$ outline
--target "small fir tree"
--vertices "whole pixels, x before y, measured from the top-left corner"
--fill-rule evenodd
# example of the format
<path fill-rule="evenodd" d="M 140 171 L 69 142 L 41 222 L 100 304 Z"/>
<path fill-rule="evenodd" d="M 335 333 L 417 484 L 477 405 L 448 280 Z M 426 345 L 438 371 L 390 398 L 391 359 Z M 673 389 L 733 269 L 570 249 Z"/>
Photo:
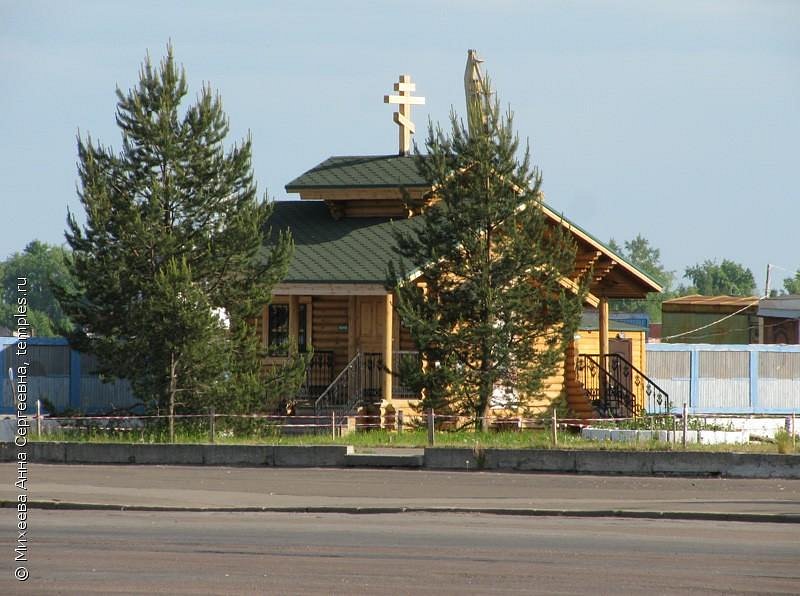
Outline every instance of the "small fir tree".
<path fill-rule="evenodd" d="M 280 234 L 272 247 L 263 246 L 271 204 L 258 198 L 251 169 L 251 139 L 226 150 L 223 144 L 230 127 L 219 97 L 204 85 L 195 103 L 182 110 L 181 103 L 188 91 L 185 76 L 169 49 L 158 70 L 146 58 L 137 87 L 125 93 L 118 89 L 117 123 L 122 133 L 122 150 L 118 153 L 91 140 L 78 138 L 80 198 L 87 215 L 84 226 L 70 212 L 66 237 L 74 255 L 68 266 L 75 289 L 62 284 L 57 291 L 61 305 L 77 327 L 73 339 L 82 350 L 98 355 L 101 373 L 130 380 L 138 396 L 160 412 L 194 412 L 213 404 L 223 413 L 263 409 L 284 396 L 266 390 L 268 378 L 253 327 L 245 322 L 256 317 L 270 298 L 273 285 L 285 276 L 293 245 L 288 234 Z M 307 360 L 299 357 L 284 369 L 287 377 L 298 378 Z M 218 313 L 227 313 L 226 325 Z"/>
<path fill-rule="evenodd" d="M 419 407 L 472 418 L 476 427 L 487 428 L 487 417 L 495 401 L 523 413 L 529 413 L 546 380 L 563 362 L 565 349 L 578 327 L 587 280 L 579 280 L 574 289 L 566 289 L 564 282 L 574 271 L 576 245 L 563 227 L 549 224 L 541 208 L 541 177 L 537 168 L 531 168 L 528 147 L 517 161 L 519 142 L 512 129 L 512 113 L 501 117 L 497 102 L 487 101 L 488 94 L 468 105 L 468 128 L 452 113 L 450 136 L 430 124 L 426 143 L 427 155 L 416 157 L 419 170 L 434 190 L 436 199 L 413 232 L 397 233 L 397 263 L 389 263 L 389 279 L 396 286 L 398 314 L 421 352 L 423 366 L 407 360 L 401 367 L 403 382 L 424 395 Z M 415 270 L 413 278 L 403 274 Z"/>

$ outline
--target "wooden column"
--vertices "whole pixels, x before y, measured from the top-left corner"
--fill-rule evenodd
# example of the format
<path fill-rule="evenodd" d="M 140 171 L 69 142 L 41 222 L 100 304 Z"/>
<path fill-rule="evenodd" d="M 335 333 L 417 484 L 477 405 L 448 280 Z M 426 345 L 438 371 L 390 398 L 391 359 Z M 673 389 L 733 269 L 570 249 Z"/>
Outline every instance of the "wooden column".
<path fill-rule="evenodd" d="M 295 351 L 300 347 L 293 344 L 297 341 L 299 328 L 299 301 L 297 295 L 293 295 L 290 297 L 289 310 L 289 334 L 290 350 Z"/>
<path fill-rule="evenodd" d="M 383 398 L 386 403 L 392 400 L 392 375 L 389 371 L 393 366 L 393 322 L 394 314 L 392 293 L 387 293 L 385 301 L 384 345 L 383 354 L 385 364 L 387 368 L 384 373 L 383 386 Z"/>
<path fill-rule="evenodd" d="M 354 296 L 349 296 L 348 301 L 348 318 L 347 322 L 348 326 L 348 348 L 347 363 L 355 356 L 357 349 L 357 334 L 358 330 L 357 319 L 357 298 Z"/>
<path fill-rule="evenodd" d="M 598 308 L 599 318 L 598 316 L 599 336 L 599 349 L 601 364 L 605 366 L 604 358 L 609 350 L 609 316 L 608 301 L 605 296 L 601 296 Z"/>

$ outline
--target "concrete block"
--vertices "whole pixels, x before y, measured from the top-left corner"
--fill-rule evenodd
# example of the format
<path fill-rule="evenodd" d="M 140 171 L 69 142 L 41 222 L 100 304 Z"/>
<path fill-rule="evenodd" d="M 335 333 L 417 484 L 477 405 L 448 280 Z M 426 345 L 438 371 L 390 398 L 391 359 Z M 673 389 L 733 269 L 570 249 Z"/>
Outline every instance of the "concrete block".
<path fill-rule="evenodd" d="M 698 452 L 688 452 L 675 451 L 671 452 L 650 452 L 652 457 L 652 473 L 657 474 L 683 476 L 724 475 L 728 453 Z M 677 441 L 681 441 L 681 433 L 679 432 Z"/>
<path fill-rule="evenodd" d="M 28 451 L 30 461 L 41 463 L 66 463 L 66 453 L 67 443 L 59 442 L 35 442 L 33 443 L 28 443 L 26 447 Z"/>
<path fill-rule="evenodd" d="M 474 449 L 464 448 L 434 447 L 426 447 L 424 451 L 424 467 L 434 469 L 478 469 L 478 463 Z"/>
<path fill-rule="evenodd" d="M 67 463 L 108 464 L 126 464 L 133 463 L 133 445 L 124 443 L 64 443 L 65 449 L 65 456 L 63 460 Z"/>
<path fill-rule="evenodd" d="M 652 461 L 651 452 L 605 451 L 575 451 L 575 469 L 578 473 L 593 474 L 648 475 L 652 474 Z"/>
<path fill-rule="evenodd" d="M 349 446 L 332 445 L 326 446 L 290 446 L 278 445 L 273 447 L 274 451 L 274 465 L 280 467 L 341 467 L 345 466 L 347 453 L 353 453 L 353 448 Z"/>
<path fill-rule="evenodd" d="M 12 443 L 0 442 L 0 462 L 12 462 L 17 461 L 17 447 Z"/>
<path fill-rule="evenodd" d="M 550 472 L 576 472 L 575 451 L 561 450 L 554 450 L 486 449 L 485 454 L 485 469 L 496 470 L 508 470 Z"/>
<path fill-rule="evenodd" d="M 227 445 L 207 444 L 202 446 L 204 464 L 209 465 L 236 466 L 270 466 L 274 465 L 274 447 L 267 445 Z"/>
<path fill-rule="evenodd" d="M 418 468 L 422 467 L 424 460 L 424 455 L 395 455 L 377 454 L 360 453 L 356 454 L 348 454 L 345 458 L 345 465 L 349 467 L 393 468 Z"/>
<path fill-rule="evenodd" d="M 752 478 L 787 478 L 796 479 L 800 478 L 800 456 L 794 455 L 745 453 L 731 453 L 726 465 L 725 475 L 729 477 Z"/>
<path fill-rule="evenodd" d="M 185 465 L 202 465 L 204 462 L 204 454 L 203 445 L 197 444 L 171 444 L 166 445 L 152 444 L 133 444 L 133 463 L 140 464 Z"/>

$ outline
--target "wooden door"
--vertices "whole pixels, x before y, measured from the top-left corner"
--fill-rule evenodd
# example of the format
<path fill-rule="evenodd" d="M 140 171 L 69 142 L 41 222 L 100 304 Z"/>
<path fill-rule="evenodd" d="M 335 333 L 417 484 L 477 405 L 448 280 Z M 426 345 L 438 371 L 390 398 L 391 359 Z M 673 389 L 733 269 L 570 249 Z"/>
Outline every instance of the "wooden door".
<path fill-rule="evenodd" d="M 362 385 L 365 398 L 379 401 L 382 395 L 383 381 L 383 361 L 385 326 L 385 315 L 386 299 L 380 295 L 376 297 L 357 297 L 356 302 L 356 322 L 357 326 L 356 341 L 356 349 L 363 354 L 362 374 Z"/>
<path fill-rule="evenodd" d="M 631 368 L 633 360 L 633 345 L 631 339 L 613 338 L 609 338 L 609 354 L 616 354 L 624 358 L 627 363 L 614 358 L 610 361 L 614 363 L 609 371 L 616 382 L 629 392 L 632 392 L 632 380 L 633 372 Z"/>
<path fill-rule="evenodd" d="M 385 298 L 379 297 L 358 297 L 356 302 L 356 319 L 358 331 L 356 337 L 356 349 L 364 353 L 382 353 L 384 349 L 385 311 Z"/>

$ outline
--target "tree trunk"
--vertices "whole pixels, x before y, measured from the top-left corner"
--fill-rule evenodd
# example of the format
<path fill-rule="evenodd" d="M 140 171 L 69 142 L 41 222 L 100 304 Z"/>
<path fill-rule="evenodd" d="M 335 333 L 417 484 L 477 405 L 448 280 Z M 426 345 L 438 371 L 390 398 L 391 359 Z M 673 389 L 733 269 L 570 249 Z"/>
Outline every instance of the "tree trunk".
<path fill-rule="evenodd" d="M 170 368 L 169 399 L 169 442 L 174 444 L 175 440 L 174 420 L 175 398 L 177 385 L 176 372 L 176 362 L 174 352 L 170 352 L 171 359 Z"/>
<path fill-rule="evenodd" d="M 483 406 L 483 410 L 481 422 L 481 429 L 484 433 L 489 431 L 489 416 L 491 405 L 490 400 L 487 400 Z"/>

